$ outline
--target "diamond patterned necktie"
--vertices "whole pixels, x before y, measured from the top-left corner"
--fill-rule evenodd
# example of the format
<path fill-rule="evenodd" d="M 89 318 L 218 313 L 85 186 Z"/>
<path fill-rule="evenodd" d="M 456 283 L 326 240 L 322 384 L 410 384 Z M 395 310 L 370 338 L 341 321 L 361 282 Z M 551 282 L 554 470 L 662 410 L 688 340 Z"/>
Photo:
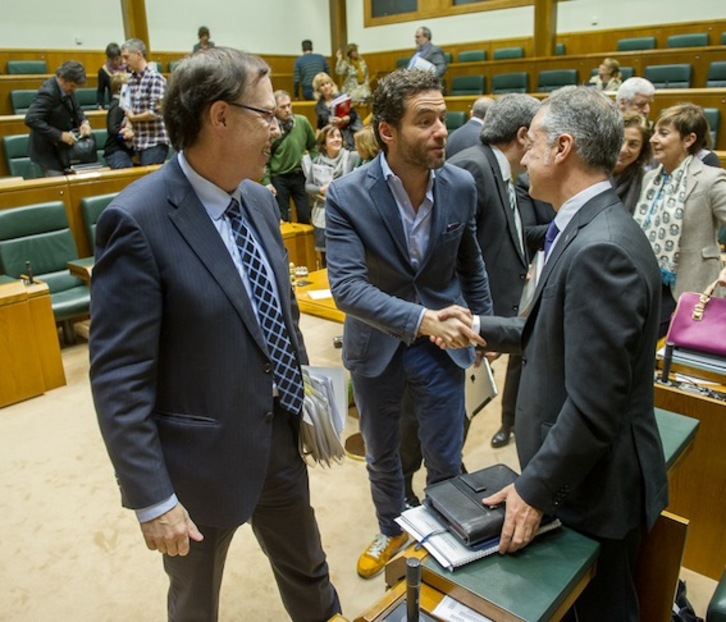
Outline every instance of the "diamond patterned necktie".
<path fill-rule="evenodd" d="M 291 413 L 297 414 L 301 412 L 304 399 L 304 387 L 301 373 L 284 320 L 280 304 L 274 293 L 271 281 L 261 257 L 259 248 L 242 216 L 238 201 L 233 198 L 226 213 L 230 220 L 250 288 L 254 297 L 260 326 L 273 362 L 273 375 L 279 394 L 280 404 Z"/>
<path fill-rule="evenodd" d="M 507 183 L 507 187 L 510 205 L 513 215 L 517 237 L 518 249 L 524 256 L 523 235 L 523 228 L 520 214 L 517 205 L 516 193 L 513 181 L 510 179 Z"/>
<path fill-rule="evenodd" d="M 547 258 L 549 254 L 550 250 L 555 239 L 559 233 L 559 230 L 554 221 L 552 221 L 549 226 L 545 237 L 544 248 L 545 258 Z"/>

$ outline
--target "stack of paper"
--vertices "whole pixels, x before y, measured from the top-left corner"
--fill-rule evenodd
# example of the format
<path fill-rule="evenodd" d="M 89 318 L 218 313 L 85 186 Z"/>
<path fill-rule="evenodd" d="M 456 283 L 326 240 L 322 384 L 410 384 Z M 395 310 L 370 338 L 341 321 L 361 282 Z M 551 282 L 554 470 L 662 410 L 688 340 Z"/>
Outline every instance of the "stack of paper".
<path fill-rule="evenodd" d="M 345 454 L 340 438 L 343 430 L 347 406 L 346 376 L 344 370 L 340 368 L 302 366 L 303 379 L 305 386 L 305 396 L 300 433 L 300 452 L 304 459 L 328 466 L 333 462 L 340 462 Z"/>

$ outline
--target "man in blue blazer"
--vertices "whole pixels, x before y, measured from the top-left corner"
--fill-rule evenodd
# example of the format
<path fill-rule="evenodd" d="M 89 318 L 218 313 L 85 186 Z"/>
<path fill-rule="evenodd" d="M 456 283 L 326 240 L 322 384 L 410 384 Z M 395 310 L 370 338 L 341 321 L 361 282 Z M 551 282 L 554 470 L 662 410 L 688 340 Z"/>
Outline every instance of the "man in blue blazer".
<path fill-rule="evenodd" d="M 480 317 L 480 332 L 488 350 L 523 353 L 523 368 L 515 422 L 517 446 L 522 472 L 516 483 L 482 500 L 487 505 L 506 503 L 506 517 L 501 536 L 500 553 L 516 551 L 530 542 L 543 514 L 556 515 L 564 524 L 598 540 L 601 545 L 596 575 L 575 603 L 576 620 L 636 622 L 640 616 L 633 576 L 642 533 L 652 527 L 668 499 L 665 461 L 653 410 L 653 374 L 661 287 L 658 267 L 647 239 L 613 191 L 609 179 L 623 139 L 622 122 L 615 106 L 605 95 L 587 87 L 565 87 L 544 101 L 527 134 L 529 148 L 522 161 L 529 173 L 531 197 L 551 203 L 557 213 L 545 242 L 546 262 L 527 318 Z"/>
<path fill-rule="evenodd" d="M 217 620 L 219 592 L 226 553 L 237 526 L 248 521 L 270 562 L 285 606 L 293 620 L 322 622 L 341 610 L 331 581 L 309 497 L 307 471 L 297 449 L 302 393 L 300 365 L 308 362 L 298 323 L 299 313 L 289 281 L 288 258 L 279 230 L 279 212 L 270 191 L 251 180 L 261 178 L 277 123 L 268 66 L 260 58 L 220 46 L 187 58 L 176 68 L 165 106 L 165 122 L 178 155 L 158 171 L 131 185 L 111 203 L 99 219 L 96 235 L 96 260 L 92 282 L 91 383 L 100 427 L 118 478 L 124 505 L 136 511 L 148 549 L 161 551 L 169 579 L 168 614 L 170 621 Z M 266 328 L 268 319 L 278 323 L 276 335 L 288 357 L 284 367 Z M 270 297 L 258 296 L 257 285 L 264 280 Z"/>
<path fill-rule="evenodd" d="M 350 370 L 367 452 L 367 464 L 380 532 L 358 561 L 358 573 L 367 578 L 381 570 L 392 553 L 407 541 L 395 520 L 404 505 L 403 476 L 398 452 L 400 404 L 405 387 L 410 388 L 420 429 L 420 437 L 430 483 L 460 473 L 464 408 L 464 369 L 474 362 L 475 354 L 462 334 L 471 322 L 439 320 L 437 311 L 454 304 L 470 308 L 473 313 L 488 314 L 492 310 L 486 271 L 476 239 L 475 221 L 476 191 L 470 173 L 444 164 L 446 106 L 437 77 L 431 72 L 399 70 L 384 78 L 373 97 L 374 130 L 383 153 L 370 163 L 332 183 L 326 201 L 326 228 L 329 280 L 337 306 L 346 313 L 343 349 L 344 364 Z M 447 354 L 434 348 L 427 337 L 436 335 L 454 348 Z"/>

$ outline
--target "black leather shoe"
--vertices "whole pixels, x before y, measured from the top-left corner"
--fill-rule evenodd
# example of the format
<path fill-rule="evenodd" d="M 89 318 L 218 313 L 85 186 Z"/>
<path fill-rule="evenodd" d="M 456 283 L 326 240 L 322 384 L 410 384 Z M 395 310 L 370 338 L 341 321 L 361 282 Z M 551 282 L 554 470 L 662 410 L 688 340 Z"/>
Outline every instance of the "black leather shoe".
<path fill-rule="evenodd" d="M 491 440 L 491 446 L 494 448 L 498 448 L 506 446 L 510 442 L 511 434 L 511 428 L 506 426 L 502 426 L 494 435 Z"/>

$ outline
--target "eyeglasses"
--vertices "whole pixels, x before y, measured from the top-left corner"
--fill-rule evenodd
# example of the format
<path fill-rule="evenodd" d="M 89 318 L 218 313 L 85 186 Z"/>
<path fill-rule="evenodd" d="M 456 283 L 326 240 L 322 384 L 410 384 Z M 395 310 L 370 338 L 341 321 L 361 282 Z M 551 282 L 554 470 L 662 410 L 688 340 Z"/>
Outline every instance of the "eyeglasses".
<path fill-rule="evenodd" d="M 262 116 L 263 120 L 269 125 L 271 126 L 276 120 L 275 110 L 264 109 L 244 104 L 241 104 L 233 102 L 226 102 L 230 105 L 255 112 Z"/>

